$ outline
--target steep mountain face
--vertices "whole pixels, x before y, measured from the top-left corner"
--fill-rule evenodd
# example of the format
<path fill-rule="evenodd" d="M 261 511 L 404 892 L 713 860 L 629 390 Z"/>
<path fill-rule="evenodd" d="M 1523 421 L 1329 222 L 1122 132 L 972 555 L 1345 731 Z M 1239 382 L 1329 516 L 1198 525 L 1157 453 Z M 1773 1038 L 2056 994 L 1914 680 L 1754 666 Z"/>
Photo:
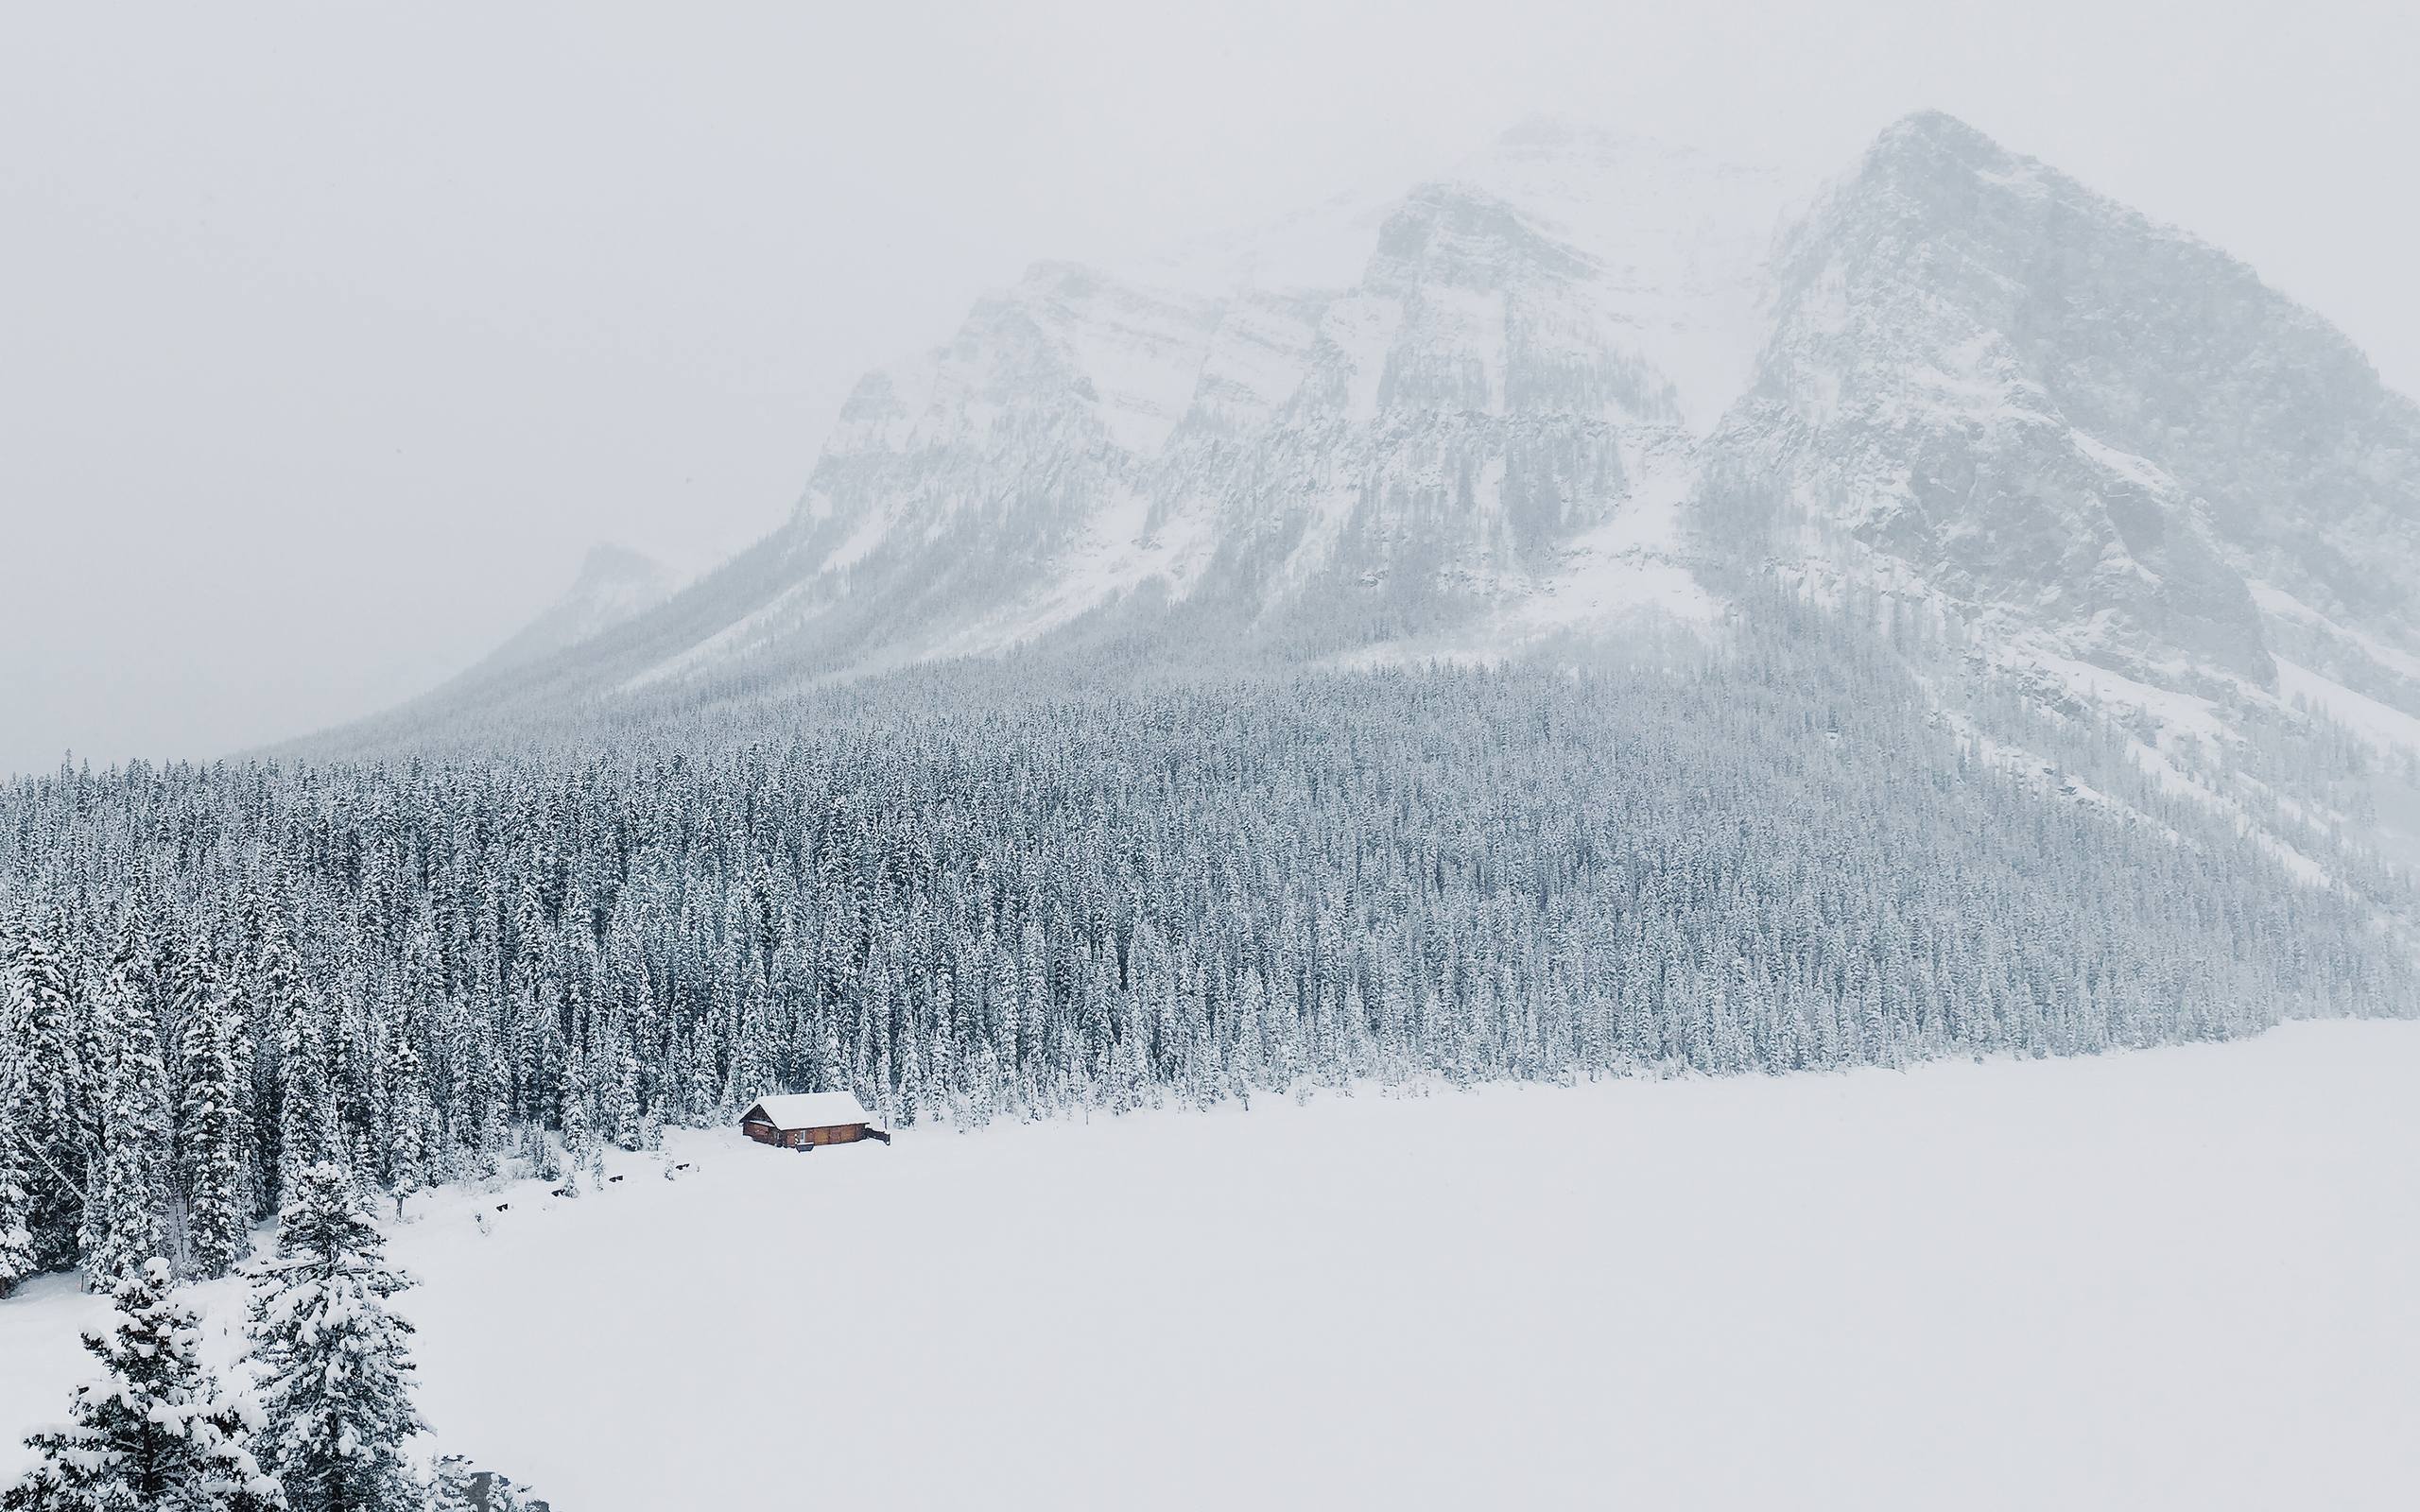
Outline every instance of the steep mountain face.
<path fill-rule="evenodd" d="M 1775 507 L 1779 552 L 1848 576 L 1883 577 L 1936 594 L 2001 635 L 2153 683 L 2183 686 L 2214 672 L 2273 689 L 2278 675 L 2256 585 L 2271 587 L 2409 643 L 2420 541 L 2420 411 L 2386 389 L 2344 339 L 2216 250 L 2161 228 L 1938 114 L 1895 126 L 1794 236 L 1777 266 L 1774 332 L 1753 388 L 1717 439 L 1727 467 Z"/>
<path fill-rule="evenodd" d="M 1899 122 L 1820 195 L 1772 171 L 1543 123 L 1521 128 L 1447 175 L 1393 198 L 1350 198 L 1124 273 L 1054 262 L 977 304 L 949 343 L 864 379 L 839 417 L 790 523 L 728 566 L 642 615 L 510 662 L 418 717 L 494 720 L 515 710 L 697 706 L 931 660 L 1103 635 L 1172 654 L 1340 661 L 1497 656 L 1677 626 L 1719 647 L 1742 597 L 1781 590 L 1941 642 L 1918 679 L 1957 721 L 1986 683 L 2075 718 L 2115 713 L 2144 772 L 2273 830 L 2372 826 L 2420 850 L 2420 791 L 2394 776 L 2420 755 L 2420 409 L 2387 389 L 2349 341 L 2233 261 L 1936 113 Z"/>
<path fill-rule="evenodd" d="M 1873 600 L 1883 615 L 1950 627 L 1970 645 L 1971 673 L 2004 680 L 2055 709 L 2121 712 L 2140 765 L 2172 787 L 2274 828 L 2367 829 L 2391 853 L 2420 860 L 2409 773 L 2419 741 L 2420 410 L 2384 387 L 2349 341 L 2217 250 L 2143 217 L 1937 113 L 1895 125 L 1789 236 L 1774 261 L 1772 333 L 1748 390 L 1707 443 L 1694 515 L 1709 558 L 1728 550 L 1825 601 Z M 2368 748 L 2369 774 L 2344 780 L 2332 744 L 2346 736 Z"/>

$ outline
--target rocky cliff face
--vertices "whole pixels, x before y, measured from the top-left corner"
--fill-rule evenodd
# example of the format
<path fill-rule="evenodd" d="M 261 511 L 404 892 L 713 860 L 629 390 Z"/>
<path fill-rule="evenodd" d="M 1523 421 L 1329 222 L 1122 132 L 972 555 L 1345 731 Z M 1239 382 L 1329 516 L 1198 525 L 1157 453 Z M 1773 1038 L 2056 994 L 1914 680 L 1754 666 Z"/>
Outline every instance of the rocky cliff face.
<path fill-rule="evenodd" d="M 1959 123 L 1935 114 L 1895 126 L 1794 235 L 1776 267 L 1774 330 L 1752 387 L 1714 442 L 1735 475 L 1772 504 L 1771 550 L 1806 571 L 1880 581 L 1932 596 L 1996 634 L 2152 680 L 2198 666 L 2266 683 L 2274 676 L 2251 594 L 2206 506 L 2141 448 L 2165 453 L 2168 434 L 2117 419 L 2164 409 L 2154 381 L 2189 393 L 2172 370 L 2189 358 L 2182 332 L 2149 328 L 2130 298 L 2137 283 L 2173 277 L 2196 250 L 2038 165 L 2010 157 Z M 2111 287 L 2088 291 L 2082 268 Z"/>
<path fill-rule="evenodd" d="M 1892 128 L 1787 238 L 1773 263 L 1771 334 L 1749 387 L 1703 448 L 1695 509 L 1702 563 L 1730 551 L 1824 599 L 1862 595 L 1883 610 L 1954 626 L 1973 642 L 1977 665 L 2070 713 L 2090 702 L 2127 713 L 2144 765 L 2209 802 L 2285 804 L 2327 827 L 2408 806 L 2407 784 L 2331 784 L 2322 748 L 2347 732 L 2390 772 L 2420 747 L 2414 608 L 2420 608 L 2420 409 L 2385 388 L 2350 342 L 2220 251 L 2144 218 L 1945 116 L 1927 113 Z M 2268 763 L 2248 785 L 2227 758 L 2301 741 L 2300 754 Z M 2392 821 L 2392 847 L 2420 856 L 2408 822 Z"/>
<path fill-rule="evenodd" d="M 2215 672 L 2273 689 L 2273 624 L 2255 594 L 2263 584 L 2410 642 L 2420 504 L 2420 411 L 2384 388 L 2349 342 L 2216 250 L 2143 218 L 1944 116 L 1927 115 L 1895 126 L 1795 234 L 1776 267 L 1774 333 L 1752 388 L 1719 439 L 1736 468 L 1779 502 L 1789 550 L 1840 570 L 1899 573 L 2001 632 L 2155 682 Z"/>

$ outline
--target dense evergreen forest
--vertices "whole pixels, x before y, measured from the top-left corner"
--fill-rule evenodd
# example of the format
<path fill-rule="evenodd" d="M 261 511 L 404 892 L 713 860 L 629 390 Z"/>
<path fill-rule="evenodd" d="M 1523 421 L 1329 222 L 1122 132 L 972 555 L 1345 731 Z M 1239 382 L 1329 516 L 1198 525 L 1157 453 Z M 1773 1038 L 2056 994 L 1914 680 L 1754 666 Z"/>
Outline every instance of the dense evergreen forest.
<path fill-rule="evenodd" d="M 664 1123 L 717 1123 L 767 1091 L 846 1088 L 903 1128 L 1382 1084 L 1837 1068 L 1966 1053 L 2067 1054 L 2251 1032 L 2290 1016 L 2414 1012 L 2402 884 L 2347 855 L 2330 886 L 2298 884 L 2231 821 L 2143 783 L 2096 728 L 2004 707 L 1946 717 L 1877 646 L 1801 623 L 1694 663 L 1295 674 L 1007 696 L 1015 672 L 915 674 L 754 720 L 666 724 L 614 744 L 471 756 L 69 769 L 0 788 L 0 1280 L 81 1262 L 103 1285 L 164 1251 L 193 1275 L 224 1272 L 302 1173 L 328 1160 L 397 1194 L 516 1162 L 578 1182 L 602 1143 L 645 1148 Z M 1969 732 L 1982 718 L 2092 778 L 2012 771 Z"/>

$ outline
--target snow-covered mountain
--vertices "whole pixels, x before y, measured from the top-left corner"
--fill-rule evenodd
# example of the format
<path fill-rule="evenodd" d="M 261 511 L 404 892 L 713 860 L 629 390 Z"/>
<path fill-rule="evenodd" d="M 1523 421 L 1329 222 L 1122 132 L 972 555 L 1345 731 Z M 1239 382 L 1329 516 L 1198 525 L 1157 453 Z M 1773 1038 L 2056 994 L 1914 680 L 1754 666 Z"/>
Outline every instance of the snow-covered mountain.
<path fill-rule="evenodd" d="M 1686 150 L 1536 122 L 1397 197 L 1352 197 L 1123 272 L 1051 262 L 977 304 L 949 342 L 864 378 L 838 418 L 790 521 L 733 562 L 644 613 L 583 635 L 527 642 L 452 712 L 621 707 L 748 696 L 919 662 L 1108 633 L 1177 654 L 1351 661 L 1500 655 L 1676 625 L 1715 640 L 1744 594 L 1782 590 L 1956 648 L 1933 682 L 1952 720 L 1980 678 L 2059 711 L 2118 710 L 2145 770 L 2213 802 L 2270 804 L 2291 787 L 2295 822 L 2407 827 L 2420 855 L 2420 799 L 2296 783 L 2312 749 L 2276 758 L 2277 740 L 2364 742 L 2391 766 L 2420 751 L 2420 409 L 2389 389 L 2345 337 L 2217 249 L 2143 217 L 1935 112 L 1896 123 L 1828 186 Z M 2204 771 L 2217 752 L 2254 745 L 2270 753 L 2252 789 Z"/>
<path fill-rule="evenodd" d="M 789 523 L 657 611 L 528 672 L 538 691 L 605 700 L 680 686 L 858 671 L 942 655 L 991 652 L 1045 635 L 1098 610 L 1198 601 L 1239 631 L 1355 618 L 1427 627 L 1478 607 L 1518 608 L 1587 576 L 1586 604 L 1614 615 L 1641 605 L 1703 614 L 1708 602 L 1677 563 L 1678 506 L 1694 472 L 1694 446 L 1745 383 L 1757 348 L 1765 257 L 1799 188 L 1772 169 L 1539 123 L 1517 130 L 1445 176 L 1384 200 L 1344 200 L 1124 273 L 1050 262 L 977 305 L 952 341 L 864 378 L 842 411 Z"/>
<path fill-rule="evenodd" d="M 2409 773 L 2420 732 L 2420 407 L 2388 389 L 2350 341 L 2217 249 L 2137 215 L 1935 112 L 1896 124 L 1792 232 L 1774 259 L 1771 330 L 1752 385 L 1707 442 L 1697 515 L 1708 537 L 1825 599 L 1866 590 L 1891 613 L 1957 626 L 1978 663 L 2059 708 L 2083 700 L 2130 711 L 2140 761 L 2172 784 L 2221 803 L 2244 800 L 2243 785 L 2206 768 L 2235 747 L 2327 740 L 2345 730 Z M 2406 783 L 2321 796 L 2300 782 L 2308 772 L 2272 770 L 2251 789 L 2295 788 L 2305 819 L 2376 822 L 2402 853 L 2418 856 Z"/>
<path fill-rule="evenodd" d="M 2160 227 L 1939 114 L 1897 125 L 1794 235 L 1776 266 L 1773 329 L 1751 392 L 1726 421 L 1715 449 L 1786 508 L 1789 550 L 1854 576 L 1907 576 L 1998 630 L 2078 660 L 2158 681 L 2214 672 L 2273 687 L 2276 619 L 2288 602 L 2317 606 L 2287 640 L 2360 681 L 2391 684 L 2396 669 L 2344 632 L 2366 625 L 2398 644 L 2412 642 L 2420 548 L 2420 409 L 2386 389 L 2350 342 L 2217 250 Z"/>

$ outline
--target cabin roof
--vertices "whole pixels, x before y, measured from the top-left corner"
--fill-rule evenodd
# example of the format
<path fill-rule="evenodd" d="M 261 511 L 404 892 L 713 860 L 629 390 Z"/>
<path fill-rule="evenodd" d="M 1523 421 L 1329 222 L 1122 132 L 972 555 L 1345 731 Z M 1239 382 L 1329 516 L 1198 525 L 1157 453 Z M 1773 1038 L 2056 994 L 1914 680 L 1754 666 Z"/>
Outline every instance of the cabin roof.
<path fill-rule="evenodd" d="M 784 1131 L 872 1123 L 872 1115 L 847 1091 L 828 1091 L 767 1096 L 750 1108 L 741 1122 L 764 1121 Z"/>

